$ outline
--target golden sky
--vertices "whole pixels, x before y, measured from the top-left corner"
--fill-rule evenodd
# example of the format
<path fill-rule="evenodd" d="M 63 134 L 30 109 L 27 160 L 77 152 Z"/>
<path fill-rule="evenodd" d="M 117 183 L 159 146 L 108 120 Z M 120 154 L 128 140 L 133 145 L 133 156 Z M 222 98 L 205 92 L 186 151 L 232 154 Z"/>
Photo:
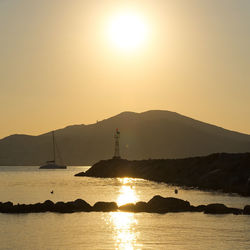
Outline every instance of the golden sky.
<path fill-rule="evenodd" d="M 138 1 L 98 0 L 0 0 L 0 111 L 1 115 L 0 138 L 15 133 L 39 134 L 72 124 L 89 124 L 124 111 L 140 112 L 153 109 L 170 110 L 229 129 L 250 134 L 250 0 L 144 0 Z"/>

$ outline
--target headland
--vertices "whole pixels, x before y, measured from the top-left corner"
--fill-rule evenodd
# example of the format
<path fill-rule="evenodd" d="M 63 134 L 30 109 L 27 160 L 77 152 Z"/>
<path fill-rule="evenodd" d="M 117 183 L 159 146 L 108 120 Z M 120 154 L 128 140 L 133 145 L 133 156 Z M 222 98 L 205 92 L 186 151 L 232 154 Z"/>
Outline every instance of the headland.
<path fill-rule="evenodd" d="M 102 160 L 93 165 L 89 170 L 77 174 L 74 176 L 82 176 L 108 178 L 125 177 L 141 178 L 152 181 L 168 183 L 174 185 L 198 188 L 202 190 L 219 191 L 229 193 L 236 193 L 245 196 L 250 196 L 250 153 L 237 153 L 233 154 L 229 153 L 218 153 L 205 156 L 180 159 L 159 159 L 137 160 L 132 161 L 123 159 L 118 159 Z"/>

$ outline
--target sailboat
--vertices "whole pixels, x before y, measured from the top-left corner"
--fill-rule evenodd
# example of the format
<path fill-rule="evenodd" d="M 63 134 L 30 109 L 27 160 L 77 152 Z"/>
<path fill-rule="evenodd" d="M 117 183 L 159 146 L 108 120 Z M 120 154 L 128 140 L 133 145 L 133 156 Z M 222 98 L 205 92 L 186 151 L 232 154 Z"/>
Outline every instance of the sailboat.
<path fill-rule="evenodd" d="M 47 161 L 46 164 L 45 164 L 41 166 L 40 165 L 40 169 L 65 169 L 68 167 L 63 165 L 58 165 L 56 162 L 56 148 L 54 135 L 54 131 L 52 131 L 53 145 L 53 160 Z"/>

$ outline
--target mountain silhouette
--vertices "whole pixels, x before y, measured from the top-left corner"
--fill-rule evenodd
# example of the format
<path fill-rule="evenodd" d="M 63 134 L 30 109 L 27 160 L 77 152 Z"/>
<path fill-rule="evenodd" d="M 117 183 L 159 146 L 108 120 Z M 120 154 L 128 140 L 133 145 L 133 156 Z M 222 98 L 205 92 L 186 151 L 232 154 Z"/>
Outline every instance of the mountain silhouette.
<path fill-rule="evenodd" d="M 169 111 L 153 110 L 141 113 L 129 112 L 124 112 L 115 116 L 93 124 L 87 125 L 75 125 L 60 129 L 55 131 L 56 143 L 60 153 L 57 157 L 61 159 L 62 163 L 69 165 L 89 165 L 94 163 L 99 160 L 112 158 L 114 151 L 114 134 L 116 127 L 121 131 L 120 145 L 121 157 L 128 159 L 144 159 L 181 158 L 195 156 L 207 155 L 212 153 L 225 152 L 235 153 L 244 152 L 250 152 L 250 135 L 235 132 L 212 125 Z M 52 158 L 52 137 L 50 132 L 39 136 L 19 135 L 12 135 L 0 140 L 0 165 L 39 165 Z"/>

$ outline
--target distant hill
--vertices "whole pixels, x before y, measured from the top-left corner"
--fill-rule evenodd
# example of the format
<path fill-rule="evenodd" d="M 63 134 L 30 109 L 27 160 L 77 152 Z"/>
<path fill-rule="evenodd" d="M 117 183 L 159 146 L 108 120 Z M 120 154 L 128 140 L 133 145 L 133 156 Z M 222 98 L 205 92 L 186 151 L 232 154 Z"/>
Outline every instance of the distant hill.
<path fill-rule="evenodd" d="M 94 124 L 86 125 L 77 125 L 71 126 L 61 129 L 55 131 L 56 140 L 63 163 L 70 165 L 90 165 L 101 159 L 108 159 L 113 156 L 114 146 L 114 141 L 113 137 L 115 128 L 119 128 L 121 132 L 120 146 L 121 150 L 121 157 L 128 159 L 143 159 L 180 158 L 203 155 L 221 152 L 250 152 L 250 135 L 234 132 L 212 125 L 198 121 L 174 112 L 154 110 L 141 113 L 125 112 Z M 0 140 L 0 165 L 39 165 L 52 158 L 52 141 L 51 132 L 37 136 L 21 135 L 12 135 Z"/>

